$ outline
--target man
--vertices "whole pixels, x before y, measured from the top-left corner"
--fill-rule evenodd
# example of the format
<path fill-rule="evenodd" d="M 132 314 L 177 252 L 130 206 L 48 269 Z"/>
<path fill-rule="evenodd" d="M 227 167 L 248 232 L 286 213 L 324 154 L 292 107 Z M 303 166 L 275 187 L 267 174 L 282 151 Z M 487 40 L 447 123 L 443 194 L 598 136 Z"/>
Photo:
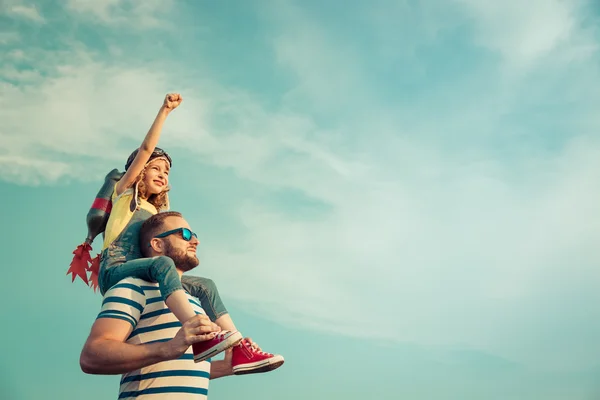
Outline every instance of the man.
<path fill-rule="evenodd" d="M 122 280 L 105 294 L 101 310 L 81 353 L 80 364 L 83 372 L 93 374 L 123 374 L 118 399 L 132 398 L 157 400 L 166 399 L 207 399 L 209 379 L 232 375 L 231 352 L 227 352 L 224 360 L 194 363 L 191 345 L 214 338 L 221 329 L 207 317 L 197 301 L 188 295 L 189 300 L 198 315 L 181 325 L 162 300 L 157 284 L 134 278 L 127 278 Z M 140 243 L 146 256 L 167 256 L 173 259 L 180 275 L 196 267 L 199 263 L 196 252 L 199 241 L 179 212 L 163 212 L 153 216 L 133 229 L 139 229 Z"/>

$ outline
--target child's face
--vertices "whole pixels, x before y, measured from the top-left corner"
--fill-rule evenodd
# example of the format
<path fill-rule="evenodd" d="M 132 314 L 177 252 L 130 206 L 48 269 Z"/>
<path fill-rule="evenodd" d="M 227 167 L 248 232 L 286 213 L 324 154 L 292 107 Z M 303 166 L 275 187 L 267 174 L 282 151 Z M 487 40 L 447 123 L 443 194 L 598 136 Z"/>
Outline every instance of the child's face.
<path fill-rule="evenodd" d="M 158 194 L 162 192 L 168 185 L 168 176 L 170 169 L 167 162 L 161 159 L 157 159 L 159 160 L 154 161 L 147 165 L 145 172 L 144 182 L 147 189 L 147 195 Z"/>

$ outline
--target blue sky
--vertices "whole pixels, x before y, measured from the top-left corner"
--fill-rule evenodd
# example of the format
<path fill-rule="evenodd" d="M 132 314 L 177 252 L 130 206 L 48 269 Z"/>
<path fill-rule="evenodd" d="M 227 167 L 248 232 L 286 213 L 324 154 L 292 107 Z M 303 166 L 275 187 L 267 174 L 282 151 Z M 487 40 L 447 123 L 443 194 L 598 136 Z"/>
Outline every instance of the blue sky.
<path fill-rule="evenodd" d="M 11 399 L 51 398 L 96 400 L 116 397 L 118 377 L 87 376 L 78 369 L 78 354 L 100 305 L 100 296 L 65 276 L 72 250 L 85 238 L 85 214 L 105 174 L 123 162 L 144 136 L 166 92 L 177 91 L 184 96 L 184 104 L 168 118 L 160 144 L 173 155 L 171 203 L 199 233 L 201 265 L 193 273 L 214 278 L 240 330 L 269 351 L 283 353 L 287 363 L 274 373 L 212 381 L 210 398 L 288 399 L 591 399 L 600 395 L 600 314 L 599 223 L 600 185 L 600 132 L 599 8 L 591 1 L 378 0 L 367 3 L 300 1 L 48 1 L 4 0 L 0 6 L 0 189 L 4 195 L 2 245 L 5 272 L 3 296 L 3 356 L 0 360 L 0 386 Z"/>

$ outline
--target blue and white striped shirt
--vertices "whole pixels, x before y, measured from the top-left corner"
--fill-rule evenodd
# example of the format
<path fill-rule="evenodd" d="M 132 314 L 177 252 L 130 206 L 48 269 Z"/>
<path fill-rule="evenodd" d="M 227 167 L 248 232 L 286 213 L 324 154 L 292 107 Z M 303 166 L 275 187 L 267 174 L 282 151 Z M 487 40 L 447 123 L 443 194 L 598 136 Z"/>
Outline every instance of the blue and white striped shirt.
<path fill-rule="evenodd" d="M 133 329 L 126 342 L 130 344 L 145 344 L 171 340 L 181 327 L 180 323 L 167 307 L 160 294 L 157 283 L 152 283 L 136 278 L 126 278 L 110 289 L 104 296 L 101 311 L 97 318 L 114 318 L 129 322 Z M 118 399 L 156 400 L 171 399 L 201 400 L 207 399 L 210 371 L 210 361 L 194 363 L 191 346 L 180 359 L 161 362 L 122 375 Z M 205 314 L 197 300 L 188 294 L 189 300 L 197 314 Z"/>

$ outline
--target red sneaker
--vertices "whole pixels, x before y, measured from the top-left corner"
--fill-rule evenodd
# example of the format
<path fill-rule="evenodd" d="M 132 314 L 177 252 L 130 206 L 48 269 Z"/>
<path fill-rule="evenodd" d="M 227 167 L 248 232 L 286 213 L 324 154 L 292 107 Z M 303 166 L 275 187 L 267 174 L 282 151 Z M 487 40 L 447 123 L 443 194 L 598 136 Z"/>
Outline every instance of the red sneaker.
<path fill-rule="evenodd" d="M 232 361 L 233 373 L 237 375 L 268 372 L 280 367 L 284 362 L 284 358 L 280 355 L 276 355 L 257 350 L 244 338 L 240 343 L 233 348 Z"/>
<path fill-rule="evenodd" d="M 201 342 L 195 343 L 192 346 L 194 357 L 194 362 L 201 362 L 222 352 L 228 349 L 240 340 L 242 339 L 242 334 L 237 331 L 220 331 L 213 339 Z"/>

